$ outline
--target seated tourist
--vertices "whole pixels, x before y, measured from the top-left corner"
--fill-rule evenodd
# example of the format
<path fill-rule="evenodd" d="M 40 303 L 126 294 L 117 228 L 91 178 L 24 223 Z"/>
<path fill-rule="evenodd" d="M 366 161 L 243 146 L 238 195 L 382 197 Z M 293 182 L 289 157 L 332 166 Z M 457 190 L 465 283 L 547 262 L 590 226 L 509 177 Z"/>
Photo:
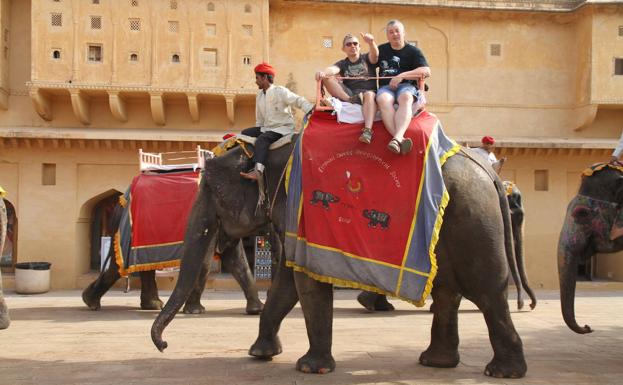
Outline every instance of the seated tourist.
<path fill-rule="evenodd" d="M 380 88 L 377 93 L 377 101 L 384 125 L 393 138 L 387 145 L 388 149 L 394 153 L 404 155 L 410 152 L 413 146 L 412 139 L 404 137 L 413 115 L 412 107 L 414 102 L 418 100 L 421 91 L 417 89 L 416 79 L 430 76 L 430 69 L 422 52 L 419 48 L 405 42 L 405 33 L 403 24 L 397 20 L 390 20 L 386 26 L 387 42 L 379 46 L 379 56 L 378 60 L 381 77 L 394 77 L 390 79 L 380 79 L 379 84 Z M 394 110 L 394 103 L 398 103 L 398 109 Z"/>
<path fill-rule="evenodd" d="M 321 80 L 330 94 L 342 101 L 354 103 L 363 105 L 364 126 L 359 140 L 369 144 L 372 139 L 372 126 L 376 110 L 375 100 L 376 80 L 372 79 L 344 79 L 340 81 L 332 77 L 338 75 L 342 77 L 376 77 L 375 68 L 378 57 L 378 48 L 372 35 L 368 33 L 361 33 L 361 37 L 369 45 L 369 52 L 362 54 L 358 38 L 348 33 L 343 40 L 342 51 L 348 56 L 323 70 L 316 73 L 316 80 Z"/>
<path fill-rule="evenodd" d="M 255 66 L 255 76 L 259 91 L 256 98 L 256 126 L 242 130 L 243 135 L 256 137 L 253 159 L 255 165 L 252 170 L 240 173 L 242 177 L 256 181 L 262 177 L 268 155 L 269 146 L 283 136 L 294 132 L 294 118 L 290 107 L 296 107 L 307 113 L 313 109 L 313 105 L 303 97 L 296 94 L 284 87 L 273 85 L 275 71 L 273 67 L 265 62 Z"/>

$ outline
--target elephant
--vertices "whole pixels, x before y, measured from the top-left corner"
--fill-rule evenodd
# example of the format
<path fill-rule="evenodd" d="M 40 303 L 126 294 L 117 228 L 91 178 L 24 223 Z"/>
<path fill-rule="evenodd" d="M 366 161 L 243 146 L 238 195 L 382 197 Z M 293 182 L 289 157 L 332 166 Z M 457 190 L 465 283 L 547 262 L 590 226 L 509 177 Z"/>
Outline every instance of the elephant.
<path fill-rule="evenodd" d="M 0 271 L 0 330 L 8 328 L 10 324 L 9 312 L 4 297 L 2 287 L 2 277 Z M 0 196 L 0 253 L 4 248 L 4 243 L 6 238 L 7 224 L 7 213 L 5 204 L 3 199 Z"/>
<path fill-rule="evenodd" d="M 335 369 L 335 362 L 331 354 L 333 309 L 333 289 L 331 284 L 319 282 L 286 266 L 283 250 L 285 217 L 285 188 L 282 182 L 284 168 L 293 149 L 291 145 L 271 151 L 267 165 L 266 184 L 270 197 L 268 209 L 255 211 L 259 187 L 239 177 L 240 172 L 249 168 L 248 161 L 240 148 L 231 149 L 226 155 L 206 161 L 199 192 L 192 208 L 186 231 L 179 279 L 168 301 L 152 325 L 151 338 L 157 349 L 162 351 L 169 345 L 162 338 L 163 330 L 173 319 L 190 294 L 205 254 L 210 253 L 222 241 L 243 237 L 269 223 L 277 239 L 273 241 L 274 255 L 280 256 L 278 269 L 260 317 L 259 336 L 248 352 L 258 358 L 269 359 L 283 351 L 277 334 L 283 319 L 300 300 L 307 328 L 310 349 L 296 364 L 297 369 L 304 372 L 326 373 Z M 501 182 L 489 164 L 482 163 L 463 151 L 447 159 L 442 169 L 444 181 L 451 198 L 445 210 L 444 222 L 436 249 L 438 270 L 432 289 L 432 297 L 436 304 L 429 347 L 419 357 L 420 364 L 437 367 L 455 367 L 459 362 L 458 310 L 462 296 L 474 302 L 484 314 L 494 354 L 485 371 L 486 375 L 497 377 L 523 377 L 527 370 L 521 340 L 512 322 L 507 301 L 507 286 L 509 267 L 515 266 L 508 204 Z"/>
<path fill-rule="evenodd" d="M 388 229 L 390 220 L 390 215 L 384 212 L 381 212 L 373 209 L 367 210 L 369 209 L 364 209 L 362 213 L 363 217 L 369 219 L 368 226 L 375 228 L 379 225 L 381 229 Z"/>
<path fill-rule="evenodd" d="M 231 273 L 241 287 L 247 300 L 246 313 L 250 315 L 258 315 L 264 306 L 258 296 L 258 290 L 248 264 L 241 238 L 227 243 L 223 243 L 219 251 L 222 263 Z M 119 266 L 115 262 L 114 251 L 111 247 L 107 258 L 112 260 L 108 267 L 82 293 L 82 298 L 85 304 L 92 310 L 99 310 L 101 306 L 100 302 L 101 298 L 121 276 L 119 272 Z M 161 310 L 163 303 L 159 297 L 155 277 L 155 270 L 139 272 L 141 283 L 140 307 L 144 310 Z M 189 314 L 196 314 L 203 313 L 206 309 L 200 304 L 200 299 L 205 287 L 208 274 L 210 261 L 212 254 L 205 256 L 203 263 L 198 267 L 199 275 L 192 293 L 186 302 L 183 312 Z M 121 215 L 124 209 L 121 205 L 117 203 L 111 220 L 115 234 L 119 226 Z"/>
<path fill-rule="evenodd" d="M 315 190 L 312 194 L 312 198 L 310 201 L 310 203 L 315 205 L 316 203 L 321 202 L 324 209 L 330 209 L 329 203 L 335 203 L 339 202 L 339 197 L 336 196 L 328 192 L 318 191 L 320 190 Z"/>
<path fill-rule="evenodd" d="M 574 302 L 578 265 L 581 261 L 587 260 L 597 253 L 611 253 L 623 250 L 623 211 L 620 206 L 623 201 L 623 167 L 609 164 L 594 165 L 589 172 L 584 174 L 577 194 L 568 205 L 566 214 L 560 234 L 557 253 L 562 316 L 567 326 L 573 331 L 580 334 L 590 333 L 592 330 L 589 325 L 579 326 L 575 318 Z"/>

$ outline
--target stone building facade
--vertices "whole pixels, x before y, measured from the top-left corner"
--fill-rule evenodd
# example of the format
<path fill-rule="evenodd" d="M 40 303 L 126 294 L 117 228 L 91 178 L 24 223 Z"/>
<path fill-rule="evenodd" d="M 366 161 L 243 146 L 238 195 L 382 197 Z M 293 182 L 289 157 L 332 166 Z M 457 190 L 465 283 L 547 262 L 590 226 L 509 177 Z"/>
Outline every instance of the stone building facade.
<path fill-rule="evenodd" d="M 3 272 L 10 272 L 13 263 L 40 259 L 52 262 L 52 288 L 79 288 L 93 275 L 92 246 L 94 223 L 102 220 L 102 206 L 125 188 L 138 171 L 137 151 L 166 152 L 213 146 L 226 132 L 235 132 L 254 124 L 255 85 L 252 69 L 260 61 L 270 61 L 277 69 L 276 80 L 311 100 L 315 98 L 314 72 L 341 58 L 341 40 L 345 33 L 371 32 L 379 43 L 385 42 L 384 27 L 388 20 L 398 18 L 405 24 L 407 40 L 424 50 L 432 69 L 427 107 L 440 117 L 446 132 L 463 144 L 475 145 L 484 134 L 497 138 L 497 155 L 509 157 L 501 176 L 516 182 L 523 194 L 526 212 L 525 231 L 526 264 L 534 288 L 557 288 L 556 245 L 566 206 L 579 184 L 579 174 L 587 165 L 608 159 L 623 128 L 623 5 L 616 2 L 551 0 L 531 1 L 427 0 L 423 1 L 192 0 L 0 0 L 0 183 L 8 192 L 9 208 L 14 211 L 11 243 L 4 253 Z M 600 256 L 592 268 L 595 277 L 623 280 L 623 262 L 612 256 Z M 5 274 L 6 286 L 11 287 L 11 274 Z"/>

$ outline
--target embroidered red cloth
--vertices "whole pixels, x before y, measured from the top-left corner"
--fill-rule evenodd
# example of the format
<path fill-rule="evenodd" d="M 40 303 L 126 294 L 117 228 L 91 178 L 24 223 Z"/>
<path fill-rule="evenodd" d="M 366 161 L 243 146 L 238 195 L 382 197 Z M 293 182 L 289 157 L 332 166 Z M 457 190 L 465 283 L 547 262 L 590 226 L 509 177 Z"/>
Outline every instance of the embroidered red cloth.
<path fill-rule="evenodd" d="M 131 187 L 131 204 L 132 248 L 145 247 L 150 247 L 183 242 L 188 217 L 197 193 L 199 172 L 190 172 L 159 174 L 141 174 L 134 178 Z"/>

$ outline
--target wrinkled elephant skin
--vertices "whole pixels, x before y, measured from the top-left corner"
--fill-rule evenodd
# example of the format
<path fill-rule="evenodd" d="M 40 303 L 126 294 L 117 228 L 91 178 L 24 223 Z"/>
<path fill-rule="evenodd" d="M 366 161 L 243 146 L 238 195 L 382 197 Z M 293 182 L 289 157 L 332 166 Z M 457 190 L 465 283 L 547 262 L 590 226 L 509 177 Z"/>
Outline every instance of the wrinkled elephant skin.
<path fill-rule="evenodd" d="M 612 237 L 612 231 L 620 225 L 623 212 L 619 207 L 623 201 L 623 174 L 615 168 L 606 167 L 599 171 L 594 172 L 592 176 L 583 176 L 578 194 L 569 203 L 559 238 L 558 249 L 558 264 L 561 300 L 561 309 L 564 321 L 571 330 L 581 334 L 589 333 L 593 330 L 586 324 L 582 327 L 577 324 L 575 317 L 574 303 L 578 264 L 590 258 L 597 253 L 611 253 L 623 250 L 623 237 L 618 236 Z"/>

